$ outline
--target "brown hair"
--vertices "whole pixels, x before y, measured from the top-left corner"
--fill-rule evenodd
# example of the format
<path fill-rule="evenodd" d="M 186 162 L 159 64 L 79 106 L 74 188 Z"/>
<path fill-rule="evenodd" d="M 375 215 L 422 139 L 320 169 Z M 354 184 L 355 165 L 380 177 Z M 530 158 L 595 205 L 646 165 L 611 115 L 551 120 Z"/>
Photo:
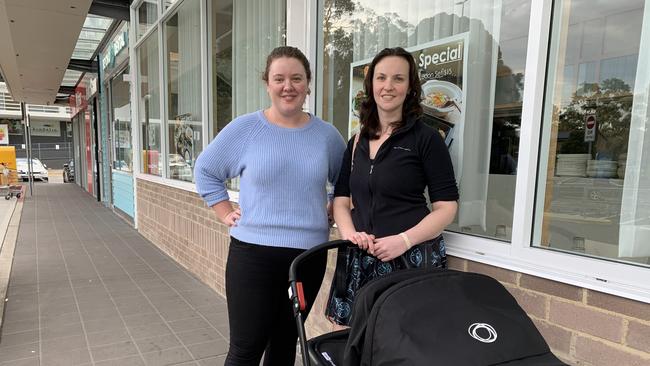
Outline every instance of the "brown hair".
<path fill-rule="evenodd" d="M 376 101 L 374 100 L 373 89 L 373 82 L 375 67 L 383 58 L 390 56 L 395 56 L 400 57 L 407 61 L 409 66 L 409 90 L 404 101 L 402 112 L 402 117 L 400 121 L 395 121 L 390 124 L 394 130 L 403 126 L 409 117 L 418 117 L 422 115 L 423 111 L 420 103 L 422 95 L 422 90 L 418 71 L 413 56 L 401 47 L 396 47 L 392 48 L 386 48 L 381 51 L 374 57 L 366 74 L 363 85 L 364 85 L 365 98 L 361 104 L 360 111 L 361 135 L 374 139 L 378 138 L 381 133 L 381 126 L 379 120 Z"/>
<path fill-rule="evenodd" d="M 300 61 L 305 69 L 307 80 L 308 82 L 311 81 L 311 74 L 310 65 L 308 60 L 304 54 L 298 48 L 289 46 L 281 46 L 274 48 L 271 52 L 267 57 L 265 70 L 262 76 L 262 80 L 268 83 L 269 71 L 271 65 L 274 60 L 283 57 L 294 58 Z"/>

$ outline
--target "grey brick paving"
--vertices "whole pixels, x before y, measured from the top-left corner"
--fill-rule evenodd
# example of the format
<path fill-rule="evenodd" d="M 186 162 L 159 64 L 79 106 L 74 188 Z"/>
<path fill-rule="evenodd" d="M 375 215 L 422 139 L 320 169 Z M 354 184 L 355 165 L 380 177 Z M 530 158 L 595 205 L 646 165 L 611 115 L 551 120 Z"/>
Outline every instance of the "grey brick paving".
<path fill-rule="evenodd" d="M 25 200 L 10 280 L 0 342 L 0 366 L 42 365 L 222 365 L 227 347 L 227 314 L 225 299 L 203 284 L 137 233 L 133 228 L 74 184 L 37 184 L 34 197 Z"/>

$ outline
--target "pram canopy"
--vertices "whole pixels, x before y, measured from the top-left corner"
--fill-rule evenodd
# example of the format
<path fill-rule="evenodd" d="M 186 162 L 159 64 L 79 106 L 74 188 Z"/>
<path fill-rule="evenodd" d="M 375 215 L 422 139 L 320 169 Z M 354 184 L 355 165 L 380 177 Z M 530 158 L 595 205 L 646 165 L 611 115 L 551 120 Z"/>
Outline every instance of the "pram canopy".
<path fill-rule="evenodd" d="M 395 272 L 370 282 L 360 290 L 354 303 L 349 331 L 329 333 L 306 342 L 310 365 L 453 365 L 564 366 L 551 352 L 547 344 L 531 320 L 501 283 L 485 275 L 448 270 L 424 269 L 411 269 Z"/>

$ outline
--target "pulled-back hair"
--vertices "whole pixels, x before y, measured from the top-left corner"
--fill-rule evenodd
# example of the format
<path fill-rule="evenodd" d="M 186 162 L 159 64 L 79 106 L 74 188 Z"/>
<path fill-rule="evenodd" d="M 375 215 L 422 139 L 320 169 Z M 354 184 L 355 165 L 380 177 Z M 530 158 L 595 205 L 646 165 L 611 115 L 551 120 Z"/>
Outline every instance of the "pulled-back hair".
<path fill-rule="evenodd" d="M 294 58 L 300 61 L 305 69 L 307 80 L 308 82 L 311 81 L 311 74 L 310 65 L 308 60 L 304 54 L 298 48 L 290 46 L 281 46 L 274 48 L 271 52 L 267 57 L 265 70 L 262 76 L 262 80 L 268 83 L 269 71 L 271 65 L 274 60 L 283 57 Z"/>
<path fill-rule="evenodd" d="M 376 101 L 374 100 L 373 87 L 373 82 L 375 67 L 383 58 L 390 56 L 395 56 L 400 57 L 407 61 L 409 66 L 409 90 L 404 101 L 401 120 L 391 122 L 391 127 L 395 130 L 403 126 L 408 118 L 421 116 L 423 112 L 422 107 L 420 104 L 422 94 L 422 90 L 418 71 L 413 56 L 401 47 L 395 47 L 393 48 L 386 48 L 379 52 L 373 59 L 365 76 L 364 85 L 365 98 L 361 104 L 360 113 L 361 135 L 373 139 L 378 138 L 381 133 L 381 127 L 379 119 Z"/>

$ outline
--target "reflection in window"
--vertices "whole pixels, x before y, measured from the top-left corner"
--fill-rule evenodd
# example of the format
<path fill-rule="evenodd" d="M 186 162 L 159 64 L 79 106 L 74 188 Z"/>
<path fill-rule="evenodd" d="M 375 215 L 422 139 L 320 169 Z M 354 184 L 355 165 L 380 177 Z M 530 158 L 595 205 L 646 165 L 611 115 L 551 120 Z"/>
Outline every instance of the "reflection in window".
<path fill-rule="evenodd" d="M 233 118 L 232 99 L 233 85 L 233 1 L 212 0 L 212 46 L 211 55 L 212 63 L 213 109 L 215 117 L 213 127 L 212 136 L 216 136 Z"/>
<path fill-rule="evenodd" d="M 139 73 L 139 107 L 138 107 L 141 132 L 142 163 L 141 172 L 148 174 L 161 175 L 160 157 L 161 147 L 160 91 L 159 76 L 158 40 L 156 30 L 141 44 L 137 50 Z"/>
<path fill-rule="evenodd" d="M 168 132 L 168 178 L 190 181 L 194 180 L 192 170 L 196 158 L 202 150 L 202 125 L 203 121 L 201 107 L 201 57 L 200 2 L 196 0 L 186 0 L 178 9 L 176 13 L 165 23 L 166 49 L 167 96 L 168 112 L 167 120 Z"/>
<path fill-rule="evenodd" d="M 129 92 L 130 83 L 125 79 L 125 75 L 128 79 L 128 67 L 111 80 L 110 96 L 111 100 L 111 116 L 113 124 L 113 169 L 132 172 L 132 162 L 131 125 L 130 114 L 131 110 L 130 105 L 130 90 Z"/>
<path fill-rule="evenodd" d="M 142 4 L 138 7 L 137 14 L 138 24 L 136 30 L 138 39 L 148 31 L 155 23 L 157 19 L 158 15 L 157 0 L 144 0 Z"/>
<path fill-rule="evenodd" d="M 454 98 L 460 107 L 457 112 L 425 109 L 425 120 L 440 130 L 449 145 L 460 190 L 459 214 L 449 230 L 507 240 L 511 237 L 523 89 L 530 10 L 530 0 L 479 1 L 473 0 L 451 2 L 439 0 L 415 4 L 411 2 L 362 0 L 354 2 L 325 0 L 321 11 L 323 66 L 318 79 L 322 84 L 318 110 L 324 119 L 332 122 L 344 136 L 351 137 L 358 125 L 352 101 L 363 77 L 358 65 L 370 59 L 383 48 L 399 46 L 412 50 L 425 50 L 429 53 L 443 51 L 435 49 L 461 40 L 466 46 L 467 52 L 456 71 L 449 72 L 448 67 L 423 68 L 420 74 L 423 83 L 431 85 L 451 83 L 459 96 Z M 501 19 L 496 25 L 493 19 Z"/>
<path fill-rule="evenodd" d="M 643 26 L 644 0 L 626 0 L 614 8 L 606 4 L 560 1 L 555 4 L 554 12 L 563 16 L 554 17 L 549 60 L 549 79 L 547 85 L 542 138 L 542 149 L 535 218 L 534 245 L 604 258 L 650 265 L 650 170 L 650 132 L 644 126 L 648 116 L 647 108 L 635 109 L 635 105 L 649 103 L 647 92 L 650 81 L 646 72 L 637 73 L 637 65 L 650 65 L 649 39 L 640 39 Z M 572 52 L 567 49 L 572 39 L 583 47 L 579 56 L 568 57 Z M 641 48 L 647 49 L 644 55 L 639 53 Z"/>

